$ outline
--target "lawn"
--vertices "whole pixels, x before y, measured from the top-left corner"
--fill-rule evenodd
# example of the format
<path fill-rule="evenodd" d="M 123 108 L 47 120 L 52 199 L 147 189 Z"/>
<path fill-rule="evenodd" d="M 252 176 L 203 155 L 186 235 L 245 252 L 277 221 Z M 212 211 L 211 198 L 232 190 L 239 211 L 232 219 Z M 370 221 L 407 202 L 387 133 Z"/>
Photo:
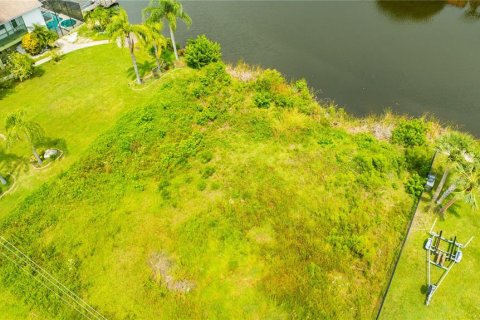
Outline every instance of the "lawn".
<path fill-rule="evenodd" d="M 15 107 L 27 110 L 34 120 L 44 125 L 50 137 L 65 140 L 67 156 L 46 171 L 21 173 L 16 192 L 1 200 L 1 233 L 110 319 L 258 318 L 263 319 L 371 318 L 374 314 L 410 214 L 413 198 L 405 192 L 404 184 L 410 177 L 404 148 L 376 138 L 370 133 L 351 133 L 345 128 L 352 120 L 336 109 L 319 107 L 303 81 L 289 84 L 276 72 L 266 71 L 249 81 L 242 81 L 227 74 L 220 63 L 200 71 L 184 68 L 135 92 L 128 85 L 130 63 L 126 52 L 107 46 L 88 49 L 69 55 L 57 65 L 46 65 L 44 74 L 19 85 L 0 102 L 2 118 Z M 43 318 L 78 319 L 82 317 L 7 261 L 0 261 L 0 279 L 5 291 L 0 300 L 7 302 L 4 312 L 34 312 Z M 23 302 L 18 309 L 10 307 L 15 297 Z"/>
<path fill-rule="evenodd" d="M 476 237 L 464 251 L 463 259 L 459 264 L 455 265 L 434 295 L 432 301 L 428 307 L 425 305 L 427 276 L 426 263 L 426 253 L 423 246 L 436 216 L 431 209 L 431 193 L 424 194 L 424 196 L 414 221 L 411 233 L 407 241 L 396 272 L 381 315 L 381 319 L 476 319 L 480 318 L 480 275 L 477 270 L 480 263 L 480 241 L 479 236 L 480 220 L 477 212 L 470 207 L 460 202 L 448 211 L 444 219 L 438 219 L 435 228 L 437 234 L 441 229 L 447 237 L 457 236 L 457 241 L 465 244 L 472 235 Z M 434 171 L 439 177 L 443 174 L 444 166 L 444 161 L 441 155 L 435 162 Z M 440 275 L 438 268 L 432 267 L 432 281 L 436 282 Z"/>
<path fill-rule="evenodd" d="M 37 71 L 37 76 L 17 85 L 13 88 L 0 91 L 0 133 L 4 132 L 5 117 L 12 112 L 24 110 L 28 118 L 38 122 L 45 130 L 48 137 L 55 140 L 65 149 L 66 155 L 61 161 L 40 172 L 29 169 L 18 174 L 17 191 L 3 199 L 0 208 L 0 219 L 4 216 L 30 192 L 74 163 L 98 135 L 113 125 L 118 117 L 125 111 L 145 103 L 156 89 L 156 84 L 150 85 L 144 90 L 140 92 L 132 89 L 129 85 L 133 79 L 130 57 L 127 50 L 116 48 L 112 45 L 106 45 L 80 50 L 64 56 L 58 64 L 48 63 L 41 66 Z M 12 153 L 18 156 L 29 156 L 29 150 L 27 144 L 22 144 L 11 150 L 2 152 Z M 141 55 L 139 62 L 145 71 L 149 66 Z"/>

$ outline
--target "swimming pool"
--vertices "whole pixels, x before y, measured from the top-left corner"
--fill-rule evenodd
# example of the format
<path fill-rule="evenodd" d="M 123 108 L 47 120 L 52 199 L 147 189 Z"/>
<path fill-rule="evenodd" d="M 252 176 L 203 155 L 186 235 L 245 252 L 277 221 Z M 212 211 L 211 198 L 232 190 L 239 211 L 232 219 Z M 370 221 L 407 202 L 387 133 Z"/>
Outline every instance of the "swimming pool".
<path fill-rule="evenodd" d="M 46 22 L 47 29 L 54 30 L 58 29 L 58 25 L 60 24 L 63 19 L 53 14 L 48 12 L 44 12 L 43 15 Z"/>
<path fill-rule="evenodd" d="M 60 25 L 63 28 L 67 28 L 75 26 L 78 22 L 76 20 L 71 18 L 65 19 L 64 19 L 57 15 L 53 14 L 49 12 L 44 12 L 43 15 L 46 22 L 46 24 L 47 28 L 51 30 L 58 30 Z"/>
<path fill-rule="evenodd" d="M 71 18 L 65 20 L 62 20 L 60 23 L 61 26 L 64 27 L 68 27 L 66 28 L 74 26 L 76 24 L 76 20 Z"/>

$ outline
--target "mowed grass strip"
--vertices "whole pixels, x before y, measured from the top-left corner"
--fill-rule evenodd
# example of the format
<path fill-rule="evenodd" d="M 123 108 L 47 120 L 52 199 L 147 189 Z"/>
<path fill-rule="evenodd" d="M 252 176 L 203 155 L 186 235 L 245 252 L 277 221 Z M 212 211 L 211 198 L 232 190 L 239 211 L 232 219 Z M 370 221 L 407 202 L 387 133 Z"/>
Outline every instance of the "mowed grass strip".
<path fill-rule="evenodd" d="M 458 242 L 465 244 L 471 236 L 475 237 L 468 247 L 463 250 L 463 258 L 461 262 L 453 267 L 441 285 L 435 293 L 429 306 L 425 306 L 427 278 L 426 252 L 423 247 L 426 240 L 429 236 L 428 233 L 437 215 L 433 211 L 433 206 L 431 200 L 433 192 L 425 193 L 421 203 L 410 234 L 401 257 L 382 311 L 380 319 L 429 319 L 433 318 L 450 319 L 480 319 L 480 292 L 478 266 L 480 262 L 480 240 L 478 231 L 480 227 L 479 213 L 464 203 L 460 201 L 448 210 L 444 219 L 438 218 L 434 229 L 436 233 L 443 229 L 443 235 L 448 238 L 456 236 Z M 445 158 L 440 154 L 435 162 L 433 171 L 437 176 L 437 184 L 445 169 Z M 431 265 L 431 281 L 436 284 L 442 273 L 439 268 Z M 453 181 L 447 181 L 447 186 Z"/>

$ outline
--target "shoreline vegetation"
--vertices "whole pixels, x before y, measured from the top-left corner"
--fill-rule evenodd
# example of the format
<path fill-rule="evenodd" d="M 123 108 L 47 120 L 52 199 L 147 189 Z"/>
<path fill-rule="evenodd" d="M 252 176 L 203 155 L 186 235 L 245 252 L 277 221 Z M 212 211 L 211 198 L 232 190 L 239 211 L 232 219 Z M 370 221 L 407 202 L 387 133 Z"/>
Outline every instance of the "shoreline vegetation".
<path fill-rule="evenodd" d="M 437 216 L 447 223 L 470 226 L 479 189 L 479 140 L 444 126 L 431 117 L 413 118 L 390 113 L 361 118 L 351 116 L 332 102 L 319 101 L 305 80 L 288 81 L 277 71 L 244 64 L 227 65 L 222 62 L 220 45 L 202 35 L 189 41 L 184 49 L 158 34 L 168 11 L 171 35 L 176 29 L 170 25 L 179 17 L 191 21 L 175 1 L 153 2 L 148 25 L 129 25 L 127 16 L 102 8 L 88 16 L 86 25 L 91 33 L 108 34 L 113 44 L 82 49 L 37 68 L 32 77 L 0 90 L 0 123 L 6 122 L 6 144 L 0 148 L 0 174 L 17 176 L 15 190 L 0 200 L 0 234 L 108 319 L 231 318 L 374 318 L 412 215 L 411 208 L 424 189 L 432 155 L 437 151 L 443 158 L 441 166 L 436 166 L 437 184 L 421 201 L 429 220 Z M 9 261 L 0 259 L 0 303 L 0 313 L 16 318 L 80 319 L 83 315 L 55 296 L 55 290 L 39 285 L 40 275 L 29 267 L 30 277 Z M 422 307 L 418 293 L 403 290 L 396 274 L 386 301 L 387 315 L 401 315 L 392 305 L 403 306 L 398 291 L 407 296 L 413 312 Z M 62 150 L 66 155 L 47 170 L 33 170 L 25 160 L 37 148 Z M 480 263 L 479 247 L 473 244 L 469 258 L 469 265 Z M 408 277 L 408 266 L 400 258 L 400 276 Z M 114 44 L 118 38 L 126 38 L 126 50 Z M 12 109 L 23 118 L 12 125 Z M 474 286 L 463 278 L 453 275 L 464 286 Z M 468 312 L 478 312 L 470 299 Z M 407 242 L 405 251 L 411 256 L 411 242 Z M 437 185 L 445 171 L 444 185 Z"/>

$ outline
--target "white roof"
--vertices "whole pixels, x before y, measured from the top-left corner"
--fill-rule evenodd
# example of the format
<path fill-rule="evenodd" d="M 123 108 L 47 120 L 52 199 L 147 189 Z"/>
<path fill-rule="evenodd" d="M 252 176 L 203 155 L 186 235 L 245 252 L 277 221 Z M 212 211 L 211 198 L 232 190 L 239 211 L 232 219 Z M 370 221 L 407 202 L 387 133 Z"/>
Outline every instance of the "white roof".
<path fill-rule="evenodd" d="M 24 14 L 42 6 L 42 4 L 37 0 L 0 0 L 0 24 L 7 22 Z"/>

